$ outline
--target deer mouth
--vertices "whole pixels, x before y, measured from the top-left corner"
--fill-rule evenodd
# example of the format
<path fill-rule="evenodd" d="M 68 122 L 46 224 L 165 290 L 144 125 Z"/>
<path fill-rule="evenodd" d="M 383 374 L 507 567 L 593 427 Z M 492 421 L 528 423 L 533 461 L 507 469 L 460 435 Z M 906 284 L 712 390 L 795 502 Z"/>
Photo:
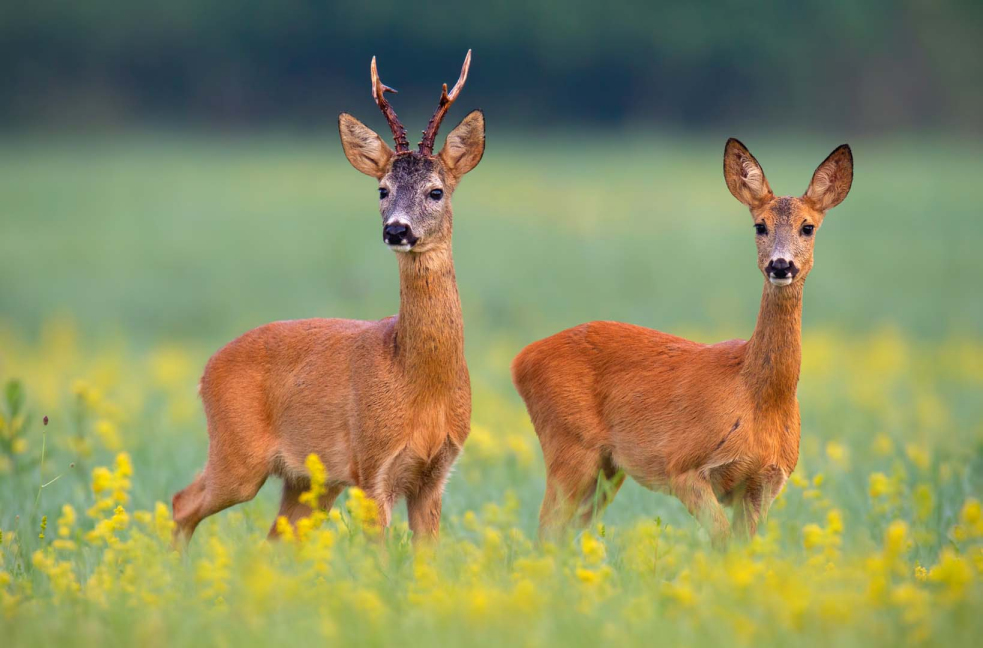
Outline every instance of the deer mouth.
<path fill-rule="evenodd" d="M 793 282 L 794 276 L 776 277 L 770 275 L 768 279 L 771 284 L 777 286 L 782 287 L 790 285 Z"/>
<path fill-rule="evenodd" d="M 400 243 L 396 244 L 390 243 L 386 243 L 387 247 L 396 252 L 408 252 L 412 250 L 414 244 L 406 243 Z"/>

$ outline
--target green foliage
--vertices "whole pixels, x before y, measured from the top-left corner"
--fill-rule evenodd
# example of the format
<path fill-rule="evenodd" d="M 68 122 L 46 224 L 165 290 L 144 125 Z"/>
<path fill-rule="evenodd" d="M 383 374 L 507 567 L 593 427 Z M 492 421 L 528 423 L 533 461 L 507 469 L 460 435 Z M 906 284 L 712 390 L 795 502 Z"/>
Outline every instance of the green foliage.
<path fill-rule="evenodd" d="M 660 122 L 687 126 L 770 123 L 796 127 L 881 129 L 916 125 L 977 132 L 983 97 L 979 66 L 967 64 L 983 57 L 980 34 L 983 13 L 973 0 L 928 3 L 917 0 L 764 2 L 597 2 L 590 0 L 473 3 L 433 2 L 422 6 L 387 0 L 372 3 L 232 0 L 181 1 L 152 3 L 92 0 L 88 2 L 8 2 L 0 11 L 0 116 L 26 123 L 188 120 L 231 125 L 260 121 L 323 125 L 341 110 L 352 110 L 351 97 L 367 98 L 369 57 L 378 54 L 386 80 L 401 89 L 397 110 L 418 120 L 432 110 L 441 81 L 451 80 L 465 50 L 473 47 L 477 56 L 466 98 L 494 116 L 528 126 L 546 126 L 561 122 Z"/>
<path fill-rule="evenodd" d="M 13 379 L 8 381 L 4 389 L 4 394 L 6 401 L 7 418 L 12 419 L 20 415 L 24 400 L 24 392 L 22 383 L 17 380 Z"/>

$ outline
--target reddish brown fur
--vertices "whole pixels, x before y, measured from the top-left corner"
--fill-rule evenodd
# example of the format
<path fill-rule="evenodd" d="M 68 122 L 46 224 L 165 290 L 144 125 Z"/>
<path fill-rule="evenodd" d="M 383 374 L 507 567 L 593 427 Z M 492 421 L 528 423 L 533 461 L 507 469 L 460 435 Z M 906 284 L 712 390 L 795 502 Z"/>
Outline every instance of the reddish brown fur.
<path fill-rule="evenodd" d="M 355 167 L 390 187 L 402 213 L 420 233 L 419 243 L 410 251 L 399 251 L 400 314 L 377 322 L 330 319 L 315 319 L 272 323 L 245 333 L 215 354 L 207 364 L 200 386 L 210 437 L 207 465 L 202 473 L 173 499 L 176 540 L 188 539 L 203 518 L 254 497 L 270 474 L 284 479 L 280 513 L 293 522 L 311 512 L 297 499 L 310 483 L 303 461 L 315 452 L 326 466 L 330 485 L 320 504 L 327 510 L 345 487 L 357 485 L 376 501 L 382 526 L 388 525 L 393 504 L 400 496 L 406 496 L 410 527 L 416 539 L 438 537 L 442 494 L 449 471 L 469 432 L 471 407 L 469 377 L 463 351 L 463 325 L 451 248 L 452 220 L 450 198 L 461 177 L 479 163 L 484 147 L 484 119 L 476 110 L 448 135 L 445 147 L 436 158 L 408 152 L 397 155 L 375 133 L 349 115 L 341 115 L 339 122 L 345 153 Z M 446 192 L 443 200 L 426 203 L 422 196 L 436 187 Z M 393 172 L 394 162 L 402 158 L 398 173 Z"/>
<path fill-rule="evenodd" d="M 591 322 L 528 345 L 512 363 L 513 382 L 526 404 L 543 449 L 548 481 L 540 519 L 542 533 L 549 535 L 575 520 L 582 525 L 589 521 L 600 474 L 614 481 L 598 505 L 605 506 L 623 482 L 622 471 L 648 488 L 672 493 L 706 526 L 716 547 L 725 544 L 732 531 L 721 504 L 734 505 L 733 525 L 739 536 L 750 537 L 797 463 L 800 425 L 796 390 L 801 359 L 800 336 L 803 283 L 812 265 L 812 237 L 802 233 L 804 224 L 820 225 L 826 211 L 844 198 L 852 181 L 852 158 L 847 147 L 838 148 L 819 168 L 803 198 L 775 198 L 758 164 L 743 145 L 732 139 L 725 148 L 725 178 L 733 194 L 750 208 L 756 223 L 766 224 L 774 235 L 758 236 L 759 264 L 766 279 L 757 326 L 751 339 L 704 345 L 642 327 L 613 322 Z M 800 271 L 789 286 L 775 286 L 767 278 L 766 268 L 778 244 L 790 255 Z"/>

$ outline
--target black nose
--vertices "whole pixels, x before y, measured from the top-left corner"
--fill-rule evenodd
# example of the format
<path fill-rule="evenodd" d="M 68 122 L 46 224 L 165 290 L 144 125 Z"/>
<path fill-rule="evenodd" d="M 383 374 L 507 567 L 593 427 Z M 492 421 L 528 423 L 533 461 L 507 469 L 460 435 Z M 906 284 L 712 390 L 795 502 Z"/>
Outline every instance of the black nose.
<path fill-rule="evenodd" d="M 391 245 L 413 245 L 417 240 L 408 226 L 401 223 L 392 223 L 384 227 L 383 234 L 384 242 Z"/>
<path fill-rule="evenodd" d="M 770 276 L 777 278 L 795 277 L 798 271 L 793 261 L 789 261 L 783 258 L 778 258 L 770 261 L 766 269 Z"/>

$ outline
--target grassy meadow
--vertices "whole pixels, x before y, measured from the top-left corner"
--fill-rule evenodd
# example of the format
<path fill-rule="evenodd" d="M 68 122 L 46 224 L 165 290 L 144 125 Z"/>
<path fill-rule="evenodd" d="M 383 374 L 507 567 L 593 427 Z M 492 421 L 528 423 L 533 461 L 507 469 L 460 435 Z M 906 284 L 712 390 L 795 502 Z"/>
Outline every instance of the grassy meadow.
<path fill-rule="evenodd" d="M 205 520 L 184 556 L 168 550 L 170 497 L 203 466 L 208 437 L 195 386 L 207 356 L 230 338 L 270 320 L 320 316 L 377 319 L 398 308 L 397 262 L 382 244 L 375 183 L 348 166 L 335 134 L 240 136 L 153 133 L 81 138 L 4 137 L 0 151 L 0 631 L 4 645 L 248 645 L 320 642 L 367 645 L 608 645 L 618 643 L 801 645 L 971 645 L 983 631 L 983 315 L 982 158 L 979 143 L 933 138 L 851 140 L 856 167 L 852 193 L 824 222 L 805 294 L 801 460 L 757 540 L 718 554 L 678 500 L 627 484 L 596 525 L 555 545 L 534 540 L 545 475 L 537 440 L 508 376 L 508 362 L 528 342 L 592 318 L 628 321 L 708 342 L 751 334 L 761 294 L 750 218 L 727 190 L 721 173 L 722 137 L 500 135 L 492 125 L 484 160 L 454 195 L 456 261 L 474 395 L 473 430 L 445 495 L 441 545 L 434 551 L 412 552 L 402 505 L 391 533 L 380 546 L 370 504 L 355 489 L 272 545 L 263 541 L 277 510 L 280 486 L 272 479 L 254 501 Z M 801 194 L 816 167 L 840 141 L 817 137 L 738 135 L 760 161 L 776 194 Z"/>

